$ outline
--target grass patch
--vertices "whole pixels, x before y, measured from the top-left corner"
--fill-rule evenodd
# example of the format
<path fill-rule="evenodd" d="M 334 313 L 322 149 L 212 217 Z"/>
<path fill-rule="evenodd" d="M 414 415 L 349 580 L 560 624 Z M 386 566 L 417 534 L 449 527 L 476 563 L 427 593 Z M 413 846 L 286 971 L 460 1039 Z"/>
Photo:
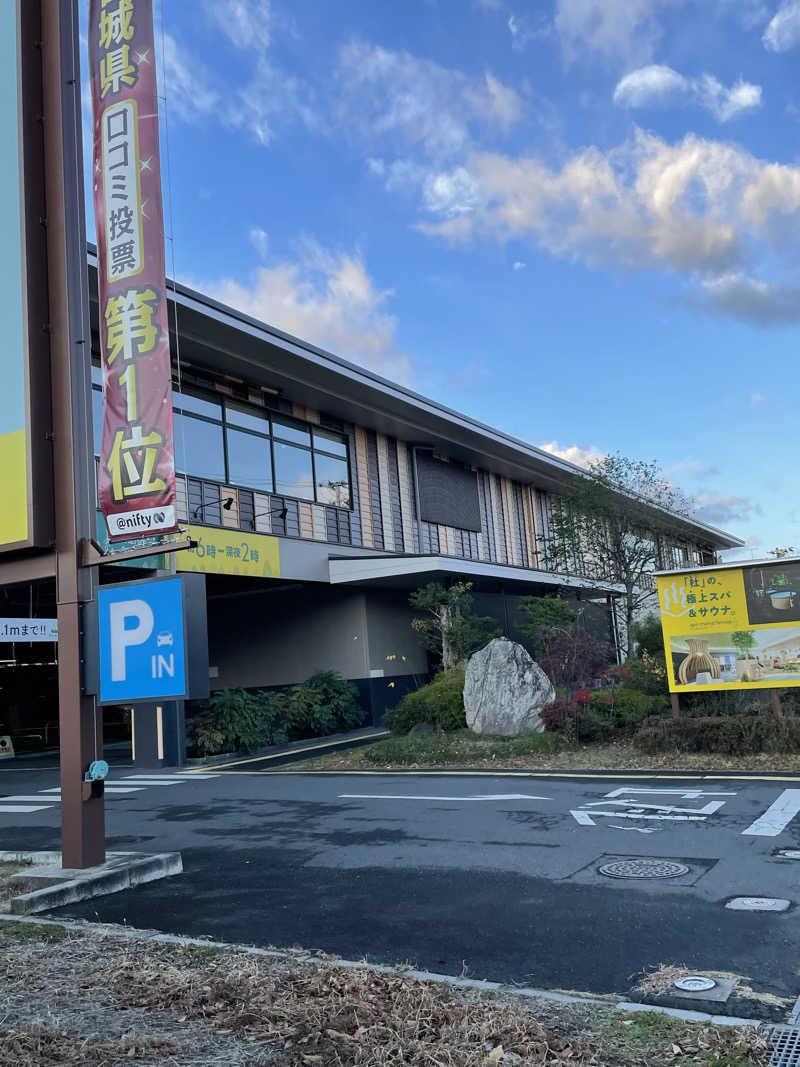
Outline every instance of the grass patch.
<path fill-rule="evenodd" d="M 80 936 L 62 926 L 55 924 L 26 923 L 15 920 L 0 921 L 0 934 L 18 941 L 47 942 L 59 941 L 71 937 Z"/>
<path fill-rule="evenodd" d="M 720 754 L 667 752 L 649 756 L 639 752 L 628 742 L 570 745 L 555 733 L 535 733 L 513 738 L 482 737 L 465 730 L 446 733 L 405 735 L 384 740 L 360 748 L 343 751 L 291 764 L 291 770 L 362 770 L 372 768 L 400 768 L 453 767 L 483 769 L 501 768 L 543 770 L 655 770 L 740 771 L 800 773 L 800 755 L 753 754 L 744 756 L 724 756 Z"/>
<path fill-rule="evenodd" d="M 748 1034 L 728 1028 L 692 1024 L 654 1012 L 641 1011 L 610 1016 L 607 1032 L 600 1042 L 624 1062 L 635 1062 L 640 1055 L 643 1063 L 673 1063 L 684 1059 L 697 1067 L 757 1067 L 766 1062 L 769 1052 L 766 1040 L 754 1033 Z"/>
<path fill-rule="evenodd" d="M 184 945 L 183 950 L 190 959 L 200 962 L 211 959 L 221 954 L 224 950 L 216 946 L 190 945 Z"/>

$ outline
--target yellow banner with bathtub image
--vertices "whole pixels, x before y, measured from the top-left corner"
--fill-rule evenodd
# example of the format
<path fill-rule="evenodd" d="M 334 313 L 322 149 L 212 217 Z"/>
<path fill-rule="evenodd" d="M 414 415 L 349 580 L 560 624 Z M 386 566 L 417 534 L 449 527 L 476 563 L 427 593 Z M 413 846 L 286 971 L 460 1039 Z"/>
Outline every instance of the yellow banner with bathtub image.
<path fill-rule="evenodd" d="M 659 603 L 665 645 L 670 692 L 705 690 L 788 687 L 800 685 L 800 561 L 778 561 L 732 568 L 702 569 L 657 576 Z"/>

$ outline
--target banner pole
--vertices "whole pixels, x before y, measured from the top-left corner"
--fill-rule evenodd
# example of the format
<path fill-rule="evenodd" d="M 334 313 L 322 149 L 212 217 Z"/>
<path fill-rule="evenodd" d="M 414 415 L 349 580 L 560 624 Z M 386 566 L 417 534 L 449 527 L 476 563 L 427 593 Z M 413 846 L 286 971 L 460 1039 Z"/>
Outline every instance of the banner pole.
<path fill-rule="evenodd" d="M 82 780 L 91 760 L 102 757 L 102 719 L 93 698 L 82 694 L 83 636 L 81 632 L 81 606 L 93 598 L 92 570 L 81 566 L 80 541 L 92 537 L 95 514 L 90 383 L 91 343 L 83 187 L 78 11 L 77 0 L 41 0 L 48 273 L 56 535 L 56 580 L 59 635 L 58 677 L 62 815 L 62 867 L 80 869 L 101 864 L 106 860 L 103 793 Z"/>

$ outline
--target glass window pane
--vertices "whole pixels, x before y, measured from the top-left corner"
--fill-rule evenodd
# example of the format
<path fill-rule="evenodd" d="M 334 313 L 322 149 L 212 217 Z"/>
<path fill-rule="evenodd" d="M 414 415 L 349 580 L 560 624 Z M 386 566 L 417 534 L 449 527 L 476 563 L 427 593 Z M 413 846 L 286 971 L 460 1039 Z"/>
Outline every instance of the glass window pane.
<path fill-rule="evenodd" d="M 311 442 L 309 430 L 278 419 L 273 418 L 273 436 L 289 441 L 310 446 Z"/>
<path fill-rule="evenodd" d="M 314 499 L 311 453 L 276 441 L 274 447 L 276 493 L 309 500 Z"/>
<path fill-rule="evenodd" d="M 229 402 L 226 405 L 226 420 L 229 424 L 233 424 L 254 430 L 265 434 L 269 434 L 269 427 L 267 415 L 258 413 L 256 410 L 238 406 L 235 406 Z"/>
<path fill-rule="evenodd" d="M 94 448 L 94 455 L 100 455 L 103 419 L 103 398 L 101 389 L 92 388 L 92 395 L 93 436 Z"/>
<path fill-rule="evenodd" d="M 271 468 L 270 443 L 268 439 L 228 428 L 227 434 L 229 480 L 231 484 L 240 485 L 264 492 L 273 493 Z"/>
<path fill-rule="evenodd" d="M 174 390 L 173 395 L 173 407 L 184 411 L 198 414 L 217 419 L 221 419 L 221 405 L 219 401 L 202 398 Z"/>
<path fill-rule="evenodd" d="M 317 492 L 317 499 L 320 503 L 345 507 L 350 507 L 350 488 L 348 478 L 348 470 L 346 461 L 322 455 L 315 454 L 315 465 Z"/>
<path fill-rule="evenodd" d="M 196 477 L 219 481 L 225 481 L 224 453 L 221 426 L 175 412 L 174 417 L 174 434 L 176 470 Z"/>
<path fill-rule="evenodd" d="M 101 367 L 93 365 L 91 367 L 91 381 L 93 385 L 97 385 L 102 387 L 103 376 Z"/>
<path fill-rule="evenodd" d="M 336 434 L 331 432 L 314 429 L 314 444 L 316 448 L 345 457 L 347 456 L 347 447 L 346 438 L 342 435 Z"/>

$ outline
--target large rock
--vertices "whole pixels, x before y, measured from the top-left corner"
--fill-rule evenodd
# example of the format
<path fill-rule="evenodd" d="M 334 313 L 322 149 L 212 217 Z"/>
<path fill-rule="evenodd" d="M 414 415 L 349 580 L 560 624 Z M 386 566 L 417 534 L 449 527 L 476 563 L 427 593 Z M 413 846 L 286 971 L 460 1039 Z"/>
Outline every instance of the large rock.
<path fill-rule="evenodd" d="M 503 637 L 494 639 L 470 657 L 466 670 L 464 697 L 467 724 L 475 733 L 492 735 L 515 736 L 525 732 L 544 730 L 540 715 L 542 708 L 557 698 L 552 683 L 524 647 Z"/>

